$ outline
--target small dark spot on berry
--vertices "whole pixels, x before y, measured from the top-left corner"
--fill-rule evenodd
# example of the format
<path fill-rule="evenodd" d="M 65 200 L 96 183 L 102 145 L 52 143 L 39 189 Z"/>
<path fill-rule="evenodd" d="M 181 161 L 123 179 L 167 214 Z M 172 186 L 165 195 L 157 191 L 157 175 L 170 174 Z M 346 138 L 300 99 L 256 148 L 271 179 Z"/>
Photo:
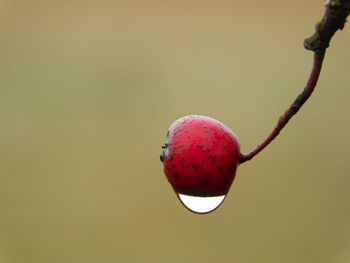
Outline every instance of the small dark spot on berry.
<path fill-rule="evenodd" d="M 204 177 L 202 178 L 200 178 L 197 180 L 199 184 L 200 183 L 202 185 L 210 185 L 210 180 L 207 179 L 209 178 Z"/>
<path fill-rule="evenodd" d="M 162 153 L 160 156 L 160 161 L 163 162 L 164 160 L 164 155 Z"/>
<path fill-rule="evenodd" d="M 179 174 L 175 172 L 175 173 L 172 174 L 172 177 L 175 179 L 179 179 L 180 178 Z"/>
<path fill-rule="evenodd" d="M 230 169 L 234 169 L 235 165 L 231 164 L 232 165 L 228 165 L 227 168 Z"/>
<path fill-rule="evenodd" d="M 200 167 L 201 166 L 197 164 L 192 166 L 195 170 L 198 170 Z"/>
<path fill-rule="evenodd" d="M 209 155 L 210 160 L 213 162 L 217 161 L 216 160 L 216 156 L 212 155 Z"/>
<path fill-rule="evenodd" d="M 207 182 L 207 178 L 199 178 L 198 181 L 200 184 L 206 184 Z"/>

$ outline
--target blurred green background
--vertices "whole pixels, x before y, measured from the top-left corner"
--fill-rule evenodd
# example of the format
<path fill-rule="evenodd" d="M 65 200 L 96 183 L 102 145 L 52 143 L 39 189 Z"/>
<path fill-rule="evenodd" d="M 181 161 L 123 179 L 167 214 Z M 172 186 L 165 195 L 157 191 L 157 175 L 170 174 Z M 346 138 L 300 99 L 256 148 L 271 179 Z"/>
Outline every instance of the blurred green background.
<path fill-rule="evenodd" d="M 323 0 L 293 1 L 178 0 L 174 1 L 72 1 L 0 0 L 0 263 L 84 263 L 103 262 L 188 263 L 237 262 L 241 263 L 350 262 L 350 208 L 349 105 L 350 25 L 336 35 L 328 52 L 319 84 L 313 96 L 272 145 L 252 161 L 239 167 L 236 179 L 226 200 L 218 210 L 205 216 L 192 214 L 182 207 L 164 176 L 159 156 L 168 126 L 177 118 L 190 114 L 208 115 L 222 121 L 237 133 L 244 153 L 261 141 L 272 128 L 278 118 L 304 86 L 311 66 L 312 53 L 303 49 L 302 40 L 313 33 L 314 24 L 324 15 Z"/>

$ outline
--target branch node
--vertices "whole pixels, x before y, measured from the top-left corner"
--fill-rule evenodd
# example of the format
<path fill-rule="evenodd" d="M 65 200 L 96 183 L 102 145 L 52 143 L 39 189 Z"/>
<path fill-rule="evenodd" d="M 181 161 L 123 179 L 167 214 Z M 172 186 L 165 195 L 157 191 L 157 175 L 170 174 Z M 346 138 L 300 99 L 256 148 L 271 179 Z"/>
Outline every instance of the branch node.
<path fill-rule="evenodd" d="M 346 19 L 350 12 L 350 0 L 326 0 L 325 4 L 326 10 L 324 15 L 321 21 L 316 24 L 315 29 L 315 33 L 310 37 L 304 40 L 304 47 L 309 50 L 314 51 L 320 50 L 324 50 L 329 47 L 329 44 L 331 39 L 337 30 L 341 30 L 345 27 Z"/>

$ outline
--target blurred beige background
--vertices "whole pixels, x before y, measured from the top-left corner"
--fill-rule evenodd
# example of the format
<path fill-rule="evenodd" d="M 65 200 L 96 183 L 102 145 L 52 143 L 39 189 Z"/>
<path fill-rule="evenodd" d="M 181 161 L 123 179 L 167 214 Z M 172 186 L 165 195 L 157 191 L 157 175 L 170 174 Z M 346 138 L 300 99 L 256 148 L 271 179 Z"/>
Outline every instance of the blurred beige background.
<path fill-rule="evenodd" d="M 312 54 L 303 49 L 302 40 L 313 32 L 314 25 L 323 15 L 323 1 L 238 1 L 234 0 L 198 1 L 192 0 L 182 1 L 40 1 L 0 0 L 0 263 L 87 263 L 104 262 L 187 263 L 237 262 L 282 263 L 345 263 L 350 262 L 350 205 L 349 108 L 350 25 L 336 35 L 328 52 L 319 85 L 313 96 L 272 145 L 252 161 L 239 167 L 238 175 L 224 204 L 214 213 L 203 216 L 192 214 L 181 206 L 163 174 L 159 154 L 168 126 L 176 119 L 187 114 L 202 114 L 216 118 L 231 127 L 239 137 L 243 151 L 248 151 L 263 139 L 274 125 L 279 116 L 302 89 L 311 66 Z"/>

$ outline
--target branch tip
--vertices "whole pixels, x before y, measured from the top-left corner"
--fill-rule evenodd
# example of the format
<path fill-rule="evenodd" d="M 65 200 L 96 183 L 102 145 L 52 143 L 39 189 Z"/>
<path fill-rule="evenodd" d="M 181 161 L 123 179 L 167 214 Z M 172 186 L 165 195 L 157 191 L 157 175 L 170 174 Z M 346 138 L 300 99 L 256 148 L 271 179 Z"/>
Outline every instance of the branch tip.
<path fill-rule="evenodd" d="M 326 0 L 325 5 L 326 10 L 323 17 L 321 21 L 317 23 L 315 29 L 315 33 L 310 37 L 304 40 L 304 47 L 309 50 L 314 51 L 320 50 L 324 50 L 329 47 L 329 44 L 331 39 L 337 30 L 342 30 L 345 25 L 347 16 L 350 14 L 350 0 Z"/>

